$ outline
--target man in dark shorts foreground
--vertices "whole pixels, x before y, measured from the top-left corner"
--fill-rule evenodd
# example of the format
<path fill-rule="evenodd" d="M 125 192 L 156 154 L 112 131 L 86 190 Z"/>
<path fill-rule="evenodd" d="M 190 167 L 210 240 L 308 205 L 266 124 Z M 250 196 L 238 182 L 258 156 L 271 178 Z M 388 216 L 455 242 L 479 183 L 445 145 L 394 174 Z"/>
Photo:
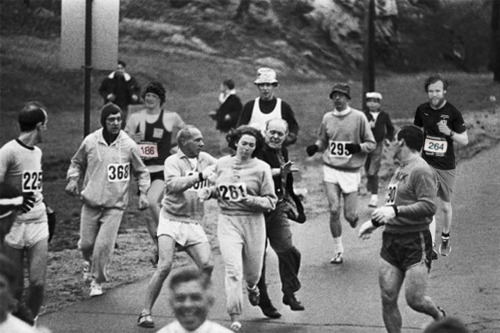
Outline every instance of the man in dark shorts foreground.
<path fill-rule="evenodd" d="M 383 319 L 388 332 L 401 332 L 402 318 L 398 306 L 398 295 L 405 279 L 405 294 L 408 305 L 414 310 L 428 315 L 438 320 L 445 316 L 445 312 L 433 302 L 431 298 L 425 295 L 428 283 L 428 276 L 431 266 L 432 242 L 429 225 L 436 210 L 436 181 L 432 170 L 420 155 L 424 139 L 422 131 L 414 126 L 403 126 L 396 136 L 394 155 L 394 159 L 399 161 L 399 167 L 394 174 L 389 184 L 384 206 L 373 211 L 371 221 L 364 222 L 359 231 L 359 238 L 368 239 L 373 231 L 384 224 L 382 248 L 380 254 L 379 281 L 382 297 Z"/>

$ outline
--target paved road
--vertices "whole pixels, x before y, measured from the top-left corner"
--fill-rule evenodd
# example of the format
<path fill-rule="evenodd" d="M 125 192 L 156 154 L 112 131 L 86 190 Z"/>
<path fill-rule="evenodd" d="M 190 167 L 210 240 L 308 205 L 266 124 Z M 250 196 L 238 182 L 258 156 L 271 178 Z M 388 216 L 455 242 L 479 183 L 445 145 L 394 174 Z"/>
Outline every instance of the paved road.
<path fill-rule="evenodd" d="M 293 312 L 281 304 L 277 271 L 276 258 L 272 250 L 269 255 L 268 278 L 271 297 L 283 316 L 278 321 L 264 318 L 259 309 L 252 307 L 245 299 L 242 332 L 285 332 L 289 333 L 308 332 L 384 332 L 377 278 L 377 267 L 380 242 L 380 230 L 369 241 L 361 242 L 356 237 L 356 232 L 346 227 L 345 234 L 346 255 L 344 265 L 335 266 L 328 263 L 332 245 L 326 213 L 313 214 L 304 225 L 293 224 L 294 241 L 303 254 L 303 263 L 300 275 L 303 287 L 297 295 L 306 307 L 305 312 Z M 451 256 L 434 261 L 428 292 L 438 304 L 444 307 L 449 315 L 460 317 L 473 332 L 500 332 L 500 268 L 500 176 L 499 172 L 500 146 L 476 156 L 473 160 L 460 165 L 454 210 L 453 249 Z M 147 284 L 147 280 L 115 289 L 98 298 L 90 299 L 57 312 L 42 316 L 39 322 L 57 332 L 153 332 L 157 330 L 141 329 L 135 324 Z M 214 320 L 228 326 L 229 322 L 224 305 L 223 268 L 221 258 L 217 255 L 214 273 L 214 282 L 217 300 L 210 316 Z M 416 313 L 409 309 L 402 294 L 399 302 L 403 313 L 403 332 L 419 332 L 430 322 L 430 318 Z M 166 299 L 166 287 L 154 308 L 157 329 L 173 319 Z M 367 205 L 367 196 L 360 203 Z"/>

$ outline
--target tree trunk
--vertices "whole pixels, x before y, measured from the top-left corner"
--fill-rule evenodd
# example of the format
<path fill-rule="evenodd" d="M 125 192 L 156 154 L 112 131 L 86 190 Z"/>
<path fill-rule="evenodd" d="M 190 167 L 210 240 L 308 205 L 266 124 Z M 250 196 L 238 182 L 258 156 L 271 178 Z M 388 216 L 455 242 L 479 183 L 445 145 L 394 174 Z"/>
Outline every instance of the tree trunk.
<path fill-rule="evenodd" d="M 491 70 L 493 71 L 494 76 L 493 81 L 500 83 L 500 0 L 492 0 L 492 16 L 491 20 L 492 38 L 491 56 L 490 63 Z"/>

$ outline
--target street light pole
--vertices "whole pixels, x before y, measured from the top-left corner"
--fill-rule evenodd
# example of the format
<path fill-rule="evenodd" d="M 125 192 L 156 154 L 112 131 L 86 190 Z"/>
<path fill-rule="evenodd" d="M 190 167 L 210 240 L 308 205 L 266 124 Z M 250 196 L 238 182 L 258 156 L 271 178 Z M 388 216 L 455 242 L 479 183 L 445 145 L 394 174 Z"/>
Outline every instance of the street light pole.
<path fill-rule="evenodd" d="M 362 96 L 362 109 L 366 111 L 366 106 L 365 99 L 366 93 L 375 90 L 375 0 L 368 0 L 368 7 L 365 12 L 365 29 L 366 35 L 364 45 L 363 79 Z"/>
<path fill-rule="evenodd" d="M 92 4 L 93 0 L 86 0 L 85 15 L 85 47 L 84 82 L 84 138 L 90 133 L 90 119 L 91 97 L 91 82 L 92 60 Z"/>

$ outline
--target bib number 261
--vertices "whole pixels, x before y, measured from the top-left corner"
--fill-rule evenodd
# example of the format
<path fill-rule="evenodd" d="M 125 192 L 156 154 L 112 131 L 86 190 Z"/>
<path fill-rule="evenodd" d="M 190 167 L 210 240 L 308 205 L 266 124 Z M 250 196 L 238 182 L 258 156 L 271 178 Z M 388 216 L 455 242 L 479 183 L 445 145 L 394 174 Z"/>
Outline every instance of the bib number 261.
<path fill-rule="evenodd" d="M 108 181 L 112 182 L 127 181 L 130 179 L 130 171 L 128 162 L 123 164 L 110 164 L 109 163 L 107 173 L 108 171 Z"/>
<path fill-rule="evenodd" d="M 246 196 L 246 188 L 245 184 L 241 183 L 239 184 L 226 185 L 228 184 L 219 185 L 219 189 L 220 195 L 223 200 L 237 202 L 235 201 L 240 201 L 242 198 Z"/>

